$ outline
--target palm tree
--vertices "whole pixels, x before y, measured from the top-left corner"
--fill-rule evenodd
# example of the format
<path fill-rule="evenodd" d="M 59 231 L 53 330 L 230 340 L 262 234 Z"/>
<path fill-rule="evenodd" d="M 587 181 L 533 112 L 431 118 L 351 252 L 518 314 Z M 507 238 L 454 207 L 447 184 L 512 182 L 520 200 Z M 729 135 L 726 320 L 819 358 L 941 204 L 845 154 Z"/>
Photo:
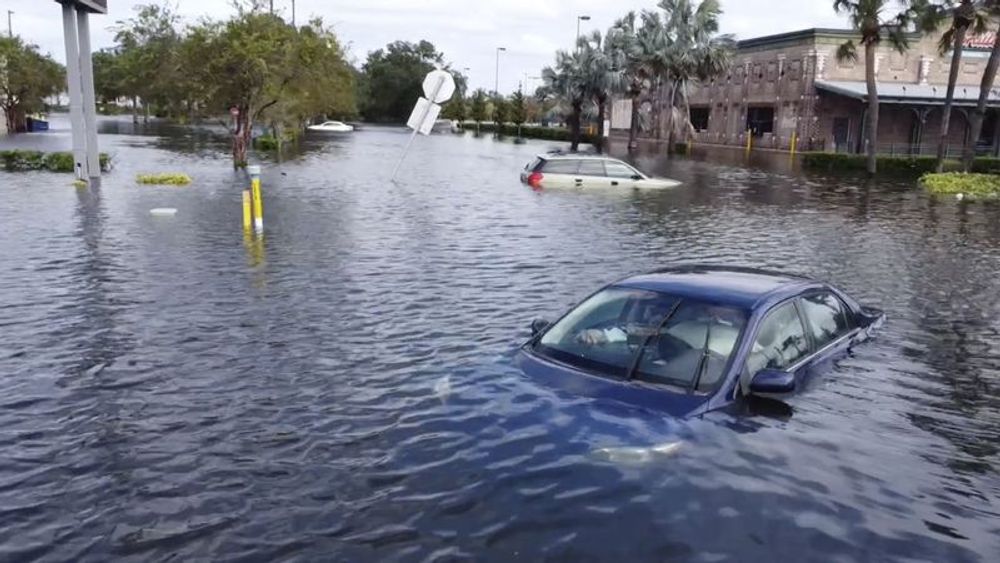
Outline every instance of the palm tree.
<path fill-rule="evenodd" d="M 587 94 L 597 106 L 597 136 L 594 143 L 599 152 L 603 149 L 604 129 L 604 124 L 607 111 L 607 105 L 613 93 L 620 89 L 622 81 L 622 61 L 617 60 L 615 51 L 607 41 L 603 40 L 599 31 L 594 31 L 590 36 L 581 38 L 578 47 L 580 62 L 584 71 L 585 89 Z"/>
<path fill-rule="evenodd" d="M 722 11 L 718 0 L 704 0 L 696 4 L 696 0 L 660 0 L 658 7 L 666 13 L 662 21 L 656 13 L 647 16 L 647 24 L 653 28 L 659 28 L 658 32 L 649 32 L 657 52 L 651 61 L 652 68 L 668 85 L 667 102 L 668 116 L 669 146 L 673 147 L 676 134 L 680 132 L 686 141 L 693 129 L 690 122 L 690 111 L 687 93 L 688 85 L 694 80 L 706 81 L 721 74 L 729 67 L 735 48 L 735 41 L 732 35 L 718 35 L 719 21 Z"/>
<path fill-rule="evenodd" d="M 655 55 L 657 51 L 657 40 L 659 19 L 657 14 L 642 12 L 642 23 L 637 27 L 637 20 L 635 12 L 631 12 L 618 20 L 609 30 L 605 38 L 609 53 L 616 66 L 623 70 L 619 85 L 622 92 L 627 95 L 631 102 L 631 110 L 628 149 L 636 149 L 639 124 L 640 109 L 643 93 L 653 84 Z M 656 15 L 655 22 L 651 17 Z"/>
<path fill-rule="evenodd" d="M 557 50 L 556 57 L 556 64 L 552 67 L 545 67 L 542 72 L 542 78 L 546 89 L 551 92 L 569 105 L 571 109 L 569 122 L 571 129 L 571 150 L 576 151 L 579 147 L 581 119 L 583 106 L 588 94 L 586 78 L 586 70 L 582 63 L 582 58 L 578 50 L 572 53 Z"/>
<path fill-rule="evenodd" d="M 967 172 L 971 171 L 975 155 L 975 147 L 981 132 L 987 104 L 1000 63 L 1000 29 L 998 29 L 995 36 L 991 52 L 986 68 L 982 77 L 977 105 L 970 118 L 970 141 L 966 144 L 963 154 L 963 170 Z M 992 17 L 1000 16 L 1000 1 L 994 0 L 989 0 L 983 3 L 985 8 Z"/>
<path fill-rule="evenodd" d="M 891 0 L 834 0 L 833 7 L 837 14 L 847 14 L 854 29 L 860 34 L 860 43 L 864 46 L 868 108 L 865 116 L 867 144 L 867 161 L 866 168 L 869 175 L 875 175 L 876 169 L 877 137 L 879 105 L 875 76 L 876 48 L 884 39 L 901 54 L 908 48 L 907 31 L 922 7 L 915 1 L 904 6 L 902 10 L 887 17 L 884 14 L 890 9 Z M 836 55 L 838 60 L 857 60 L 857 47 L 852 39 L 839 46 Z"/>
<path fill-rule="evenodd" d="M 953 99 L 966 35 L 970 29 L 977 34 L 982 33 L 986 30 L 987 14 L 982 10 L 979 2 L 972 0 L 945 0 L 944 5 L 928 9 L 924 17 L 925 28 L 934 29 L 941 19 L 949 13 L 951 17 L 950 26 L 941 37 L 938 47 L 940 55 L 945 55 L 950 48 L 952 52 L 951 63 L 945 101 L 941 119 L 941 132 L 937 150 L 936 172 L 941 172 L 947 155 L 948 136 Z M 974 138 L 971 142 L 976 143 Z"/>

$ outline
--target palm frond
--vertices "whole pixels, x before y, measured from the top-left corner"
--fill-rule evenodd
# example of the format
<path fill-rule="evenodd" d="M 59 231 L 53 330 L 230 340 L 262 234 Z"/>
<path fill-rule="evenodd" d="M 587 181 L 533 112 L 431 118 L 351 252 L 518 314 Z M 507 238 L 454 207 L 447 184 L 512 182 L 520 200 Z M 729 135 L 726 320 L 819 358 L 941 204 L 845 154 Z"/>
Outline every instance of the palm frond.
<path fill-rule="evenodd" d="M 857 49 L 853 40 L 849 40 L 838 46 L 835 57 L 838 61 L 847 62 L 856 62 L 858 58 Z"/>

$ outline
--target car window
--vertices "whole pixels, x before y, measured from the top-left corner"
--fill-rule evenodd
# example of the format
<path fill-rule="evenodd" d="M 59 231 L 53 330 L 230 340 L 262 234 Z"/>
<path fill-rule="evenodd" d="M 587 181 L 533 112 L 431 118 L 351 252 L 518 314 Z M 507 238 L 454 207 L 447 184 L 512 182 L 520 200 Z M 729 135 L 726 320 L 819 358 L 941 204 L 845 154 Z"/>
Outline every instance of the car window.
<path fill-rule="evenodd" d="M 556 159 L 546 161 L 542 172 L 552 174 L 576 174 L 580 163 L 580 161 L 575 159 Z"/>
<path fill-rule="evenodd" d="M 600 160 L 594 159 L 588 160 L 581 160 L 578 175 L 605 177 L 605 172 L 604 163 Z"/>
<path fill-rule="evenodd" d="M 802 310 L 807 320 L 817 348 L 821 348 L 847 333 L 850 329 L 844 306 L 836 296 L 829 292 L 823 292 L 804 296 L 801 300 Z"/>
<path fill-rule="evenodd" d="M 525 166 L 525 170 L 532 171 L 539 169 L 540 165 L 544 163 L 544 159 L 539 158 L 535 158 L 535 159 Z"/>
<path fill-rule="evenodd" d="M 783 370 L 789 368 L 809 353 L 809 347 L 804 328 L 793 302 L 788 302 L 771 311 L 758 328 L 746 365 L 748 377 L 751 377 L 759 371 L 766 368 Z"/>
<path fill-rule="evenodd" d="M 671 384 L 687 388 L 697 380 L 697 391 L 707 391 L 713 389 L 723 378 L 728 361 L 746 321 L 746 314 L 740 309 L 694 301 L 683 301 L 643 351 L 636 373 L 636 378 L 649 382 Z"/>
<path fill-rule="evenodd" d="M 629 179 L 637 173 L 628 166 L 620 162 L 606 161 L 605 166 L 606 172 L 608 177 Z"/>
<path fill-rule="evenodd" d="M 574 309 L 545 333 L 539 341 L 536 350 L 566 363 L 614 375 L 624 375 L 631 367 L 639 347 L 656 329 L 660 322 L 671 310 L 677 299 L 671 296 L 646 290 L 613 287 L 599 292 Z"/>

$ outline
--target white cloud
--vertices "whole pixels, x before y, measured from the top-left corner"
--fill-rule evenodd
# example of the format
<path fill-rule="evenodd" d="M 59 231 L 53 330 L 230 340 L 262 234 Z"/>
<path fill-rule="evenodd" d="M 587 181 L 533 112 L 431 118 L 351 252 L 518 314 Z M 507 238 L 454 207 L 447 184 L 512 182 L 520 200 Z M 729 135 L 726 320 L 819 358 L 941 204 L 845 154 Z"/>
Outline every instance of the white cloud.
<path fill-rule="evenodd" d="M 363 61 L 367 53 L 394 40 L 416 41 L 424 39 L 433 42 L 458 69 L 468 67 L 473 87 L 494 88 L 496 46 L 505 46 L 509 50 L 501 56 L 501 91 L 514 90 L 527 72 L 530 76 L 538 75 L 542 67 L 553 62 L 555 48 L 572 48 L 578 15 L 589 15 L 591 19 L 582 23 L 582 31 L 605 29 L 629 10 L 655 9 L 654 0 L 296 0 L 297 20 L 304 21 L 315 14 L 333 25 L 357 62 Z M 844 27 L 844 19 L 833 14 L 830 0 L 723 0 L 722 31 L 745 38 L 811 27 Z M 13 9 L 14 31 L 60 59 L 64 60 L 62 32 L 59 6 L 52 0 L 0 0 L 0 14 Z M 110 28 L 115 21 L 130 18 L 134 6 L 151 0 L 109 0 L 109 15 L 92 17 L 93 41 L 96 48 L 111 46 L 113 39 Z M 204 16 L 220 18 L 231 12 L 230 0 L 169 0 L 187 21 L 193 22 Z M 276 8 L 290 18 L 291 0 L 274 0 Z"/>

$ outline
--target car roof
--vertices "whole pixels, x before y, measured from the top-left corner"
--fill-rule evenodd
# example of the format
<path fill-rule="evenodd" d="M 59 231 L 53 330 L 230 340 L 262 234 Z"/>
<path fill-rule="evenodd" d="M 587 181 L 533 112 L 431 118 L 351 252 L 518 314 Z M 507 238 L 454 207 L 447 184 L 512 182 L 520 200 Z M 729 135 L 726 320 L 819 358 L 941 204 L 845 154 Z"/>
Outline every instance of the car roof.
<path fill-rule="evenodd" d="M 572 153 L 568 154 L 558 153 L 544 153 L 536 155 L 536 158 L 544 160 L 565 160 L 570 159 L 575 160 L 580 159 L 603 160 L 607 160 L 619 162 L 624 162 L 619 159 L 603 155 L 593 154 L 584 154 Z"/>
<path fill-rule="evenodd" d="M 771 298 L 782 299 L 792 296 L 812 286 L 823 286 L 818 282 L 799 276 L 753 268 L 695 264 L 668 268 L 631 276 L 617 282 L 613 285 L 656 291 L 682 297 L 736 306 L 745 309 L 753 309 L 762 302 Z"/>

